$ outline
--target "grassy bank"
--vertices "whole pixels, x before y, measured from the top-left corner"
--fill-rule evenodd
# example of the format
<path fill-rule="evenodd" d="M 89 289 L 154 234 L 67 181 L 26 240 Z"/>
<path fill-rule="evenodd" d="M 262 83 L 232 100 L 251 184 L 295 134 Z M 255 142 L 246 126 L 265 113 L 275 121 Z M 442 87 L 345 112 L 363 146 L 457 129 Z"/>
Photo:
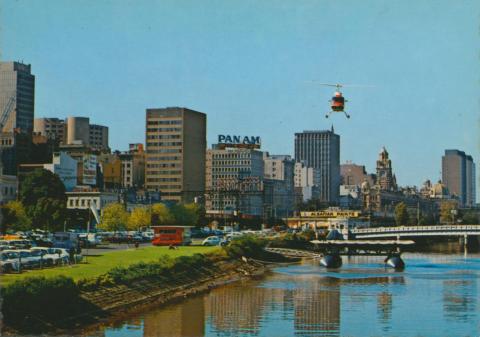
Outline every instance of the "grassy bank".
<path fill-rule="evenodd" d="M 5 326 L 20 334 L 33 334 L 56 331 L 66 332 L 70 329 L 89 325 L 110 316 L 115 310 L 158 301 L 163 304 L 169 300 L 209 289 L 220 281 L 225 282 L 263 272 L 263 265 L 256 262 L 244 263 L 244 258 L 268 261 L 284 261 L 284 257 L 264 251 L 265 240 L 252 237 L 241 237 L 222 249 L 218 247 L 182 247 L 176 251 L 166 248 L 150 247 L 107 253 L 94 257 L 88 256 L 88 263 L 74 266 L 27 272 L 23 274 L 3 276 L 1 281 L 8 280 L 9 284 L 2 283 L 1 294 L 3 301 L 2 312 Z"/>
<path fill-rule="evenodd" d="M 175 250 L 169 250 L 168 247 L 147 247 L 135 249 L 121 250 L 103 253 L 102 255 L 90 256 L 87 257 L 87 263 L 82 263 L 75 265 L 62 267 L 48 268 L 40 270 L 32 270 L 26 271 L 20 274 L 5 274 L 0 277 L 1 285 L 5 286 L 32 276 L 42 276 L 48 278 L 63 275 L 77 281 L 81 279 L 90 279 L 104 274 L 116 267 L 127 267 L 133 264 L 141 262 L 151 262 L 156 261 L 163 256 L 168 256 L 174 258 L 181 256 L 191 256 L 197 253 L 204 254 L 220 249 L 217 247 L 190 247 L 186 246 Z"/>

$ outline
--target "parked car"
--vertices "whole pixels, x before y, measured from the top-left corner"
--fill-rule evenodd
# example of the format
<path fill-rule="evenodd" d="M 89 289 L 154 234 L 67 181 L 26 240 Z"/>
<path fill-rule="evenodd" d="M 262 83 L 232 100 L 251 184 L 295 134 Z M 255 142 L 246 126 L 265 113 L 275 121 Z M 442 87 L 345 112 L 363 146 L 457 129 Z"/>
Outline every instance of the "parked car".
<path fill-rule="evenodd" d="M 1 240 L 0 241 L 0 251 L 7 250 L 11 250 L 16 248 L 15 246 L 11 245 L 10 245 L 9 241 Z"/>
<path fill-rule="evenodd" d="M 79 247 L 78 235 L 77 233 L 65 232 L 57 232 L 53 234 L 53 247 L 69 249 L 73 247 L 75 249 Z"/>
<path fill-rule="evenodd" d="M 15 254 L 7 252 L 1 252 L 0 255 L 0 268 L 1 272 L 6 273 L 8 273 L 14 271 L 19 271 L 19 265 L 18 254 Z"/>
<path fill-rule="evenodd" d="M 154 237 L 154 232 L 152 231 L 144 231 L 146 232 L 142 232 L 141 235 L 143 240 L 142 241 L 146 242 L 150 242 Z"/>
<path fill-rule="evenodd" d="M 62 264 L 68 264 L 69 262 L 69 253 L 66 249 L 62 248 L 51 248 L 51 252 L 59 257 L 61 265 Z"/>
<path fill-rule="evenodd" d="M 41 267 L 48 266 L 53 266 L 54 264 L 54 258 L 50 256 L 46 256 L 48 255 L 41 249 L 37 249 L 33 248 L 30 251 L 31 256 L 37 258 L 38 262 L 38 267 L 43 268 Z"/>
<path fill-rule="evenodd" d="M 220 237 L 216 236 L 210 236 L 203 240 L 202 245 L 205 246 L 213 246 L 220 245 L 221 241 Z"/>
<path fill-rule="evenodd" d="M 34 268 L 40 265 L 40 259 L 41 258 L 32 256 L 31 252 L 28 250 L 6 250 L 2 252 L 4 253 L 8 253 L 11 258 L 13 259 L 17 259 L 22 269 L 29 269 Z"/>
<path fill-rule="evenodd" d="M 33 254 L 39 255 L 40 253 L 43 258 L 42 264 L 47 266 L 58 265 L 68 261 L 68 256 L 66 257 L 66 261 L 63 255 L 58 253 L 60 249 L 53 248 L 39 247 L 34 247 L 29 250 L 33 253 Z"/>
<path fill-rule="evenodd" d="M 32 241 L 26 240 L 10 240 L 6 242 L 8 242 L 10 246 L 14 246 L 17 249 L 29 249 L 33 246 L 35 245 Z"/>
<path fill-rule="evenodd" d="M 100 244 L 101 243 L 101 239 L 100 238 L 97 234 L 93 233 L 82 233 L 78 236 L 81 246 L 86 248 L 88 243 L 88 247 L 94 247 Z"/>

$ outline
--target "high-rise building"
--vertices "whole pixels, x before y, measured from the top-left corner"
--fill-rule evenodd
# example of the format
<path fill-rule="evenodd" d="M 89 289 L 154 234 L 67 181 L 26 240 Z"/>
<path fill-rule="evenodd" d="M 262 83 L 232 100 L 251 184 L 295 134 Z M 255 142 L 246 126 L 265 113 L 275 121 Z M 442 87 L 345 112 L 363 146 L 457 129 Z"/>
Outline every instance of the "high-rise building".
<path fill-rule="evenodd" d="M 66 128 L 65 121 L 61 119 L 57 118 L 34 118 L 34 129 L 33 131 L 37 134 L 47 137 L 49 139 L 55 140 L 61 143 L 65 143 L 66 132 Z"/>
<path fill-rule="evenodd" d="M 476 201 L 476 190 L 475 185 L 476 181 L 475 176 L 475 165 L 471 156 L 462 151 L 451 149 L 453 150 L 445 150 L 445 154 L 442 158 L 442 181 L 448 189 L 449 193 L 458 197 L 461 206 L 471 207 L 475 205 Z"/>
<path fill-rule="evenodd" d="M 340 165 L 341 181 L 342 185 L 354 186 L 361 186 L 366 179 L 370 185 L 374 185 L 376 178 L 374 174 L 367 174 L 366 170 L 364 165 L 358 165 L 347 161 L 347 163 Z"/>
<path fill-rule="evenodd" d="M 89 127 L 89 143 L 88 143 L 92 148 L 100 151 L 109 149 L 108 140 L 108 127 L 100 125 L 94 124 L 90 124 Z"/>
<path fill-rule="evenodd" d="M 140 188 L 144 186 L 145 178 L 145 154 L 143 148 L 143 144 L 129 144 L 129 151 L 120 153 L 119 156 L 121 160 L 122 164 L 122 186 L 125 188 Z"/>
<path fill-rule="evenodd" d="M 338 202 L 340 181 L 340 136 L 334 133 L 333 126 L 331 130 L 319 131 L 306 131 L 295 134 L 295 159 L 297 162 L 302 161 L 308 166 L 319 170 L 320 178 L 318 182 L 318 186 L 320 191 L 320 200 L 322 201 L 334 203 Z"/>
<path fill-rule="evenodd" d="M 205 166 L 206 144 L 206 114 L 185 108 L 174 107 L 159 109 L 146 109 L 146 161 L 145 184 L 146 189 L 152 191 L 159 191 L 163 200 L 191 202 L 197 196 L 203 196 L 205 189 Z"/>
<path fill-rule="evenodd" d="M 294 187 L 294 171 L 295 161 L 288 155 L 269 155 L 268 153 L 264 153 L 264 168 L 265 196 L 267 200 L 265 200 L 266 207 L 269 207 L 268 214 L 274 217 L 279 217 L 288 216 L 289 213 L 294 210 L 295 199 L 294 196 L 295 192 Z"/>
<path fill-rule="evenodd" d="M 33 128 L 35 89 L 35 77 L 31 72 L 31 65 L 15 62 L 0 62 L 0 115 L 7 109 L 10 113 L 2 128 L 1 132 L 11 132 L 15 129 L 28 134 L 32 132 Z"/>
<path fill-rule="evenodd" d="M 206 203 L 206 210 L 213 214 L 223 214 L 227 211 L 234 212 L 238 212 L 242 215 L 257 216 L 263 216 L 263 192 L 264 170 L 263 152 L 253 149 L 237 147 L 232 147 L 220 148 L 214 144 L 213 149 L 207 150 L 206 173 L 206 188 L 208 192 Z"/>
<path fill-rule="evenodd" d="M 108 127 L 90 123 L 89 117 L 68 117 L 65 121 L 57 118 L 36 118 L 34 122 L 34 132 L 48 138 L 57 140 L 64 145 L 83 145 L 88 147 L 95 151 L 109 151 L 108 132 Z"/>
<path fill-rule="evenodd" d="M 476 205 L 476 173 L 475 164 L 471 155 L 466 155 L 466 206 L 471 207 L 475 207 Z"/>

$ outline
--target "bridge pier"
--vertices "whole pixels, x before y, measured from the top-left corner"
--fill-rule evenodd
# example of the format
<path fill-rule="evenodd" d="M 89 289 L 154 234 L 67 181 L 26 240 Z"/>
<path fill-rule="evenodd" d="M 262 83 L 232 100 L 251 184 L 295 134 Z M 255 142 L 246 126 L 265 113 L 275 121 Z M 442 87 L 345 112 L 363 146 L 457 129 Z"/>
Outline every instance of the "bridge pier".
<path fill-rule="evenodd" d="M 405 264 L 401 257 L 399 253 L 395 254 L 389 254 L 385 260 L 386 265 L 387 265 L 395 269 L 396 270 L 402 270 L 405 268 Z"/>
<path fill-rule="evenodd" d="M 321 265 L 327 268 L 338 268 L 342 266 L 342 259 L 339 253 L 331 253 L 326 255 L 321 258 L 320 263 Z"/>

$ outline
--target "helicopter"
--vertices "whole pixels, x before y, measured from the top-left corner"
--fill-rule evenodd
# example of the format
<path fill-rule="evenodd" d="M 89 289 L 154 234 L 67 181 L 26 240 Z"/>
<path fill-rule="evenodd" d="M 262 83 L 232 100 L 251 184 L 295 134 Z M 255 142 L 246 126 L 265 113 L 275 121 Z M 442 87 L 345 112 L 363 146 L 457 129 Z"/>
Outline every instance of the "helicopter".
<path fill-rule="evenodd" d="M 336 87 L 337 89 L 332 98 L 329 102 L 331 103 L 331 111 L 327 112 L 325 116 L 327 119 L 331 113 L 339 112 L 343 112 L 347 118 L 350 118 L 350 115 L 344 110 L 345 104 L 345 102 L 348 102 L 341 93 L 340 88 L 344 86 L 343 84 L 338 84 L 318 83 L 321 85 Z"/>

